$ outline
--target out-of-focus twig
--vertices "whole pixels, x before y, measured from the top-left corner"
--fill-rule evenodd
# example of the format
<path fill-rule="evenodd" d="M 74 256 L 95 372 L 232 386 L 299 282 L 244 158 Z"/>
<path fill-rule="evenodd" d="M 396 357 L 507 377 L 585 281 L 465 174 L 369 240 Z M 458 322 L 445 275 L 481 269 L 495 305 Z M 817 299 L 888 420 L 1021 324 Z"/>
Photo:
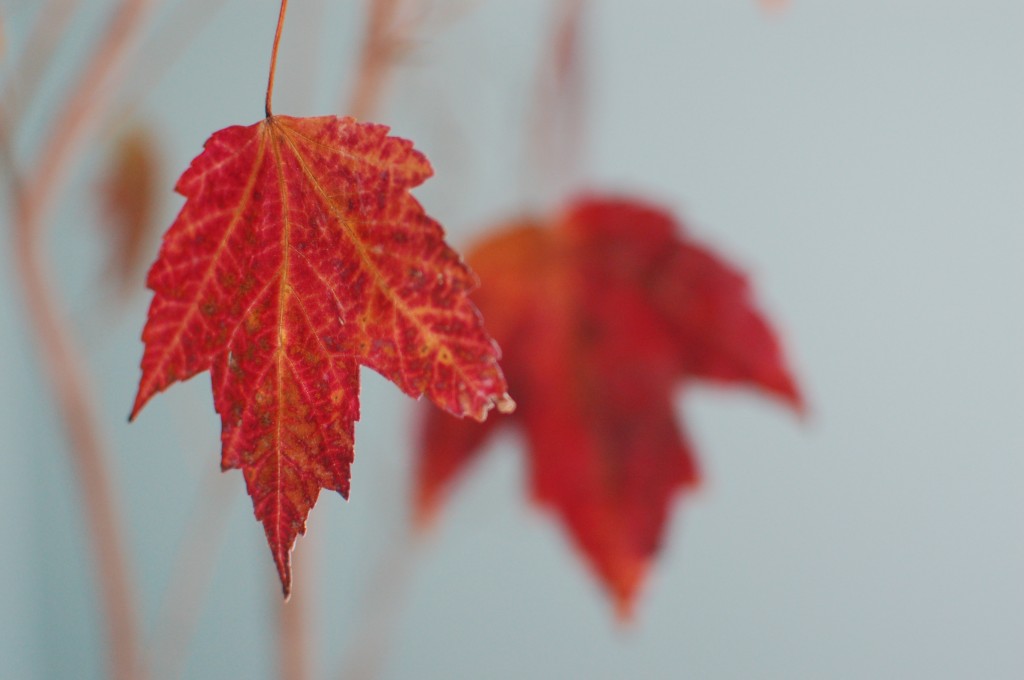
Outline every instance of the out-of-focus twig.
<path fill-rule="evenodd" d="M 112 80 L 145 16 L 151 0 L 123 0 L 115 8 L 108 29 L 62 107 L 58 110 L 34 173 L 27 183 L 12 181 L 14 212 L 13 248 L 32 331 L 38 344 L 43 370 L 49 380 L 69 441 L 72 460 L 81 491 L 85 518 L 90 534 L 103 610 L 109 656 L 109 675 L 116 680 L 135 680 L 145 675 L 138 639 L 138 619 L 114 495 L 107 473 L 108 452 L 99 430 L 95 398 L 86 375 L 85 364 L 74 346 L 73 335 L 53 291 L 40 247 L 45 217 L 59 191 L 62 177 L 107 102 Z"/>
<path fill-rule="evenodd" d="M 4 86 L 0 101 L 4 102 L 9 129 L 16 129 L 21 117 L 30 105 L 57 48 L 61 43 L 71 19 L 77 7 L 77 0 L 47 0 L 42 3 L 29 34 L 25 49 L 10 74 L 10 78 Z"/>
<path fill-rule="evenodd" d="M 22 191 L 16 190 L 15 197 L 18 227 L 14 231 L 13 253 L 25 296 L 25 304 L 45 374 L 50 382 L 71 447 L 75 476 L 81 490 L 86 522 L 89 530 L 106 623 L 106 634 L 109 651 L 110 676 L 118 680 L 132 680 L 142 676 L 142 666 L 138 643 L 138 623 L 120 527 L 121 521 L 107 473 L 107 448 L 100 435 L 94 397 L 84 372 L 82 359 L 74 348 L 64 312 L 57 304 L 34 233 L 39 230 Z"/>
<path fill-rule="evenodd" d="M 130 72 L 126 77 L 117 109 L 118 116 L 121 120 L 133 117 L 136 110 L 149 93 L 162 79 L 171 65 L 175 64 L 187 49 L 202 27 L 206 26 L 217 12 L 226 4 L 225 0 L 187 0 L 172 7 L 172 14 L 163 19 L 164 30 L 159 31 L 147 48 L 131 66 Z"/>
<path fill-rule="evenodd" d="M 528 143 L 530 172 L 524 173 L 533 183 L 527 188 L 529 195 L 550 199 L 560 200 L 568 185 L 575 180 L 581 165 L 586 130 L 585 101 L 585 73 L 583 61 L 583 24 L 586 6 L 585 0 L 562 0 L 554 6 L 554 26 L 550 43 L 539 62 Z M 544 196 L 545 192 L 553 192 L 556 196 Z"/>
<path fill-rule="evenodd" d="M 364 591 L 364 600 L 358 608 L 364 615 L 355 640 L 350 641 L 346 648 L 341 670 L 336 677 L 340 680 L 374 680 L 380 676 L 399 622 L 422 542 L 422 533 L 409 534 L 408 527 L 402 527 L 398 535 L 393 537 L 383 555 L 378 558 L 372 579 Z"/>
<path fill-rule="evenodd" d="M 204 474 L 193 510 L 184 533 L 152 635 L 151 654 L 154 677 L 168 680 L 181 677 L 188 650 L 214 570 L 218 548 L 223 540 L 228 519 L 234 481 L 224 479 L 220 472 L 211 467 L 210 474 Z"/>
<path fill-rule="evenodd" d="M 293 558 L 292 568 L 296 576 L 302 575 L 301 581 L 296 577 L 290 594 L 286 602 L 277 598 L 279 610 L 278 619 L 280 677 L 284 680 L 308 680 L 310 676 L 310 654 L 308 628 L 309 613 L 307 603 L 309 590 L 312 586 L 309 560 L 312 556 L 305 552 L 297 558 Z"/>
<path fill-rule="evenodd" d="M 367 120 L 377 108 L 384 89 L 396 63 L 409 48 L 412 38 L 423 19 L 421 0 L 369 0 L 369 15 L 354 85 L 346 112 L 359 120 Z"/>
<path fill-rule="evenodd" d="M 40 159 L 27 187 L 27 209 L 32 222 L 38 226 L 45 218 L 53 198 L 58 194 L 68 167 L 109 103 L 116 75 L 124 66 L 125 58 L 137 37 L 154 0 L 122 0 L 112 11 L 112 19 L 95 52 L 76 81 L 71 93 L 55 117 L 52 131 L 39 155 Z"/>

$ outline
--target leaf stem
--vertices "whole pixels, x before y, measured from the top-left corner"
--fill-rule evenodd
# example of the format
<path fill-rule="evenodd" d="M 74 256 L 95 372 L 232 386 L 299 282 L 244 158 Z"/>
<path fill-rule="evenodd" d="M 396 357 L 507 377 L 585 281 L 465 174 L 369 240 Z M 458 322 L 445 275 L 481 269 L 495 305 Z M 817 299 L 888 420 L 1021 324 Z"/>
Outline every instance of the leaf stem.
<path fill-rule="evenodd" d="M 274 83 L 278 50 L 288 3 L 288 0 L 282 0 L 281 3 L 272 52 L 266 96 L 265 109 L 266 118 L 270 118 L 273 116 L 272 109 L 272 98 Z"/>

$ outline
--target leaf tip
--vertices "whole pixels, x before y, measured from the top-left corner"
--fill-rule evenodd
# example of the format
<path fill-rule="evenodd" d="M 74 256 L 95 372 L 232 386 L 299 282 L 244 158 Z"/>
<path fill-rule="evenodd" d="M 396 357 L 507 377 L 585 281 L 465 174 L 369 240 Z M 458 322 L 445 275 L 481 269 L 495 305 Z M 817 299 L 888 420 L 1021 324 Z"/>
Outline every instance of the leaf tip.
<path fill-rule="evenodd" d="M 503 392 L 500 396 L 490 396 L 487 401 L 480 404 L 474 411 L 472 407 L 465 407 L 461 415 L 456 413 L 457 416 L 462 417 L 468 416 L 479 423 L 483 423 L 487 421 L 491 414 L 491 410 L 495 410 L 502 415 L 510 415 L 518 408 L 516 403 L 507 392 Z"/>
<path fill-rule="evenodd" d="M 273 522 L 263 518 L 261 520 L 281 585 L 283 598 L 286 602 L 290 596 L 292 583 L 291 554 L 295 546 L 297 536 L 304 532 L 304 527 L 295 532 L 281 531 L 282 526 L 275 526 Z"/>
<path fill-rule="evenodd" d="M 788 396 L 788 402 L 795 412 L 800 420 L 806 422 L 810 417 L 810 407 L 801 393 L 795 387 L 792 394 Z"/>
<path fill-rule="evenodd" d="M 629 626 L 634 620 L 637 595 L 646 575 L 649 561 L 645 559 L 628 560 L 628 562 L 620 566 L 613 578 L 608 584 L 611 590 L 615 611 L 615 617 L 618 623 L 623 626 Z"/>
<path fill-rule="evenodd" d="M 281 584 L 283 598 L 286 603 L 290 599 L 291 585 L 290 550 L 287 546 L 275 546 L 273 552 L 274 561 L 277 569 Z"/>
<path fill-rule="evenodd" d="M 801 389 L 788 370 L 783 369 L 781 373 L 767 384 L 767 388 L 778 398 L 792 409 L 800 420 L 805 421 L 809 418 L 809 406 Z"/>
<path fill-rule="evenodd" d="M 615 615 L 616 623 L 622 627 L 627 627 L 631 625 L 635 619 L 635 602 L 633 598 L 627 597 L 617 597 L 615 601 Z"/>
<path fill-rule="evenodd" d="M 141 388 L 134 401 L 128 417 L 128 422 L 130 423 L 134 422 L 146 402 L 147 398 L 143 396 Z"/>
<path fill-rule="evenodd" d="M 432 530 L 436 524 L 440 506 L 437 490 L 432 487 L 421 487 L 415 498 L 412 522 L 414 532 L 419 535 L 425 534 Z"/>
<path fill-rule="evenodd" d="M 504 415 L 512 414 L 516 409 L 517 405 L 516 403 L 507 392 L 498 397 L 495 402 L 495 406 L 498 412 Z"/>

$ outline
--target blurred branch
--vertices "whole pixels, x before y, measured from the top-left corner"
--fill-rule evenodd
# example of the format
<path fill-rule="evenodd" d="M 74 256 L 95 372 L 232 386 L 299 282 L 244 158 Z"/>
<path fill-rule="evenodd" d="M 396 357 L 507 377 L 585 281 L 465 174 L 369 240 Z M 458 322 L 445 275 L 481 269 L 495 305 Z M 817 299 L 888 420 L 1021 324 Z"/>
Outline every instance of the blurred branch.
<path fill-rule="evenodd" d="M 277 600 L 279 609 L 278 619 L 279 627 L 280 676 L 282 680 L 307 680 L 310 676 L 308 639 L 308 619 L 307 594 L 312 585 L 309 572 L 309 554 L 304 554 L 297 560 L 293 554 L 292 568 L 296 576 L 290 595 L 286 601 Z"/>
<path fill-rule="evenodd" d="M 585 0 L 562 0 L 554 6 L 553 27 L 550 42 L 539 60 L 529 137 L 530 167 L 525 176 L 533 179 L 533 186 L 527 186 L 528 195 L 549 198 L 545 193 L 555 192 L 558 200 L 576 176 L 580 167 L 586 126 L 584 105 L 585 77 L 582 49 L 582 29 L 586 6 Z"/>
<path fill-rule="evenodd" d="M 356 81 L 351 94 L 347 113 L 358 120 L 367 120 L 377 108 L 383 91 L 396 63 L 407 49 L 422 19 L 422 12 L 412 10 L 420 10 L 420 0 L 370 0 L 368 21 L 356 76 Z"/>
<path fill-rule="evenodd" d="M 122 119 L 131 117 L 141 102 L 165 75 L 169 67 L 178 61 L 199 32 L 225 4 L 225 0 L 187 0 L 175 6 L 173 15 L 163 21 L 165 28 L 158 33 L 154 40 L 133 64 L 125 82 L 121 102 L 117 108 Z"/>
<path fill-rule="evenodd" d="M 6 111 L 9 129 L 16 129 L 19 121 L 30 105 L 58 46 L 61 44 L 63 36 L 77 5 L 77 0 L 48 0 L 42 3 L 31 30 L 23 54 L 19 57 L 3 90 L 1 101 L 8 107 Z"/>
<path fill-rule="evenodd" d="M 382 674 L 385 661 L 401 617 L 402 608 L 413 574 L 420 547 L 422 533 L 410 534 L 407 527 L 402 527 L 399 535 L 389 542 L 389 547 L 379 559 L 359 609 L 365 615 L 355 640 L 349 642 L 340 673 L 336 676 L 341 680 L 373 680 Z"/>
<path fill-rule="evenodd" d="M 234 484 L 225 478 L 219 470 L 211 469 L 212 474 L 205 475 L 173 566 L 151 639 L 154 676 L 161 678 L 177 678 L 182 676 L 187 654 L 213 574 L 217 555 L 225 533 Z"/>
<path fill-rule="evenodd" d="M 58 193 L 69 162 L 73 159 L 109 102 L 114 72 L 123 67 L 124 60 L 154 0 L 122 0 L 112 14 L 112 19 L 95 52 L 76 81 L 76 85 L 55 118 L 51 133 L 39 156 L 40 160 L 27 188 L 26 207 L 30 223 L 35 226 L 41 223 L 52 200 Z"/>
<path fill-rule="evenodd" d="M 13 187 L 17 226 L 14 231 L 14 258 L 21 281 L 31 328 L 36 339 L 43 369 L 50 383 L 71 447 L 71 456 L 85 511 L 85 520 L 91 534 L 95 565 L 106 622 L 106 636 L 110 651 L 110 675 L 118 680 L 132 680 L 140 677 L 142 667 L 137 638 L 137 619 L 113 491 L 106 471 L 108 455 L 98 429 L 98 415 L 95 410 L 95 399 L 83 369 L 84 363 L 72 344 L 72 334 L 52 291 L 35 234 L 40 230 L 23 190 Z"/>
<path fill-rule="evenodd" d="M 149 5 L 149 0 L 123 0 L 114 11 L 106 32 L 85 67 L 72 92 L 55 117 L 34 176 L 23 184 L 10 156 L 10 145 L 4 140 L 12 174 L 11 189 L 14 213 L 13 250 L 32 332 L 37 340 L 42 368 L 49 381 L 71 446 L 70 453 L 82 496 L 86 524 L 89 528 L 105 622 L 110 677 L 120 680 L 135 680 L 145 676 L 138 640 L 138 622 L 114 494 L 107 473 L 107 448 L 100 435 L 94 397 L 81 357 L 76 350 L 66 316 L 53 293 L 41 249 L 45 212 L 52 207 L 63 175 L 108 99 L 111 75 L 123 59 Z M 39 22 L 46 22 L 45 8 Z"/>

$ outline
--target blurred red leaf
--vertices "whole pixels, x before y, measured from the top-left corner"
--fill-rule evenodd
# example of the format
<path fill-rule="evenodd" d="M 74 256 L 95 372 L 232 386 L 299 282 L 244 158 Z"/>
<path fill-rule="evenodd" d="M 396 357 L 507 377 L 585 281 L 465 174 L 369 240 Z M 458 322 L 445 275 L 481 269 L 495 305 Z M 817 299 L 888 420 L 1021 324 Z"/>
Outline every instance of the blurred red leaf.
<path fill-rule="evenodd" d="M 442 229 L 408 192 L 432 174 L 428 161 L 405 140 L 387 136 L 387 127 L 336 117 L 302 118 L 274 116 L 248 127 L 235 126 L 216 132 L 176 185 L 187 201 L 166 235 L 147 282 L 155 293 L 143 335 L 142 379 L 131 417 L 159 390 L 210 369 L 215 406 L 222 420 L 222 468 L 241 468 L 258 518 L 263 524 L 286 595 L 290 586 L 290 551 L 322 487 L 348 495 L 355 420 L 359 417 L 359 365 L 372 367 L 414 398 L 424 394 L 446 411 L 483 420 L 491 407 L 513 408 L 497 359 L 498 353 L 468 295 L 477 280 L 444 241 Z"/>
<path fill-rule="evenodd" d="M 503 367 L 520 406 L 512 417 L 492 419 L 481 425 L 458 420 L 434 410 L 427 414 L 417 474 L 418 511 L 422 519 L 430 519 L 449 485 L 502 422 L 517 424 L 526 436 L 532 494 L 537 502 L 554 510 L 615 600 L 620 616 L 627 617 L 647 568 L 663 537 L 671 498 L 698 481 L 697 463 L 675 414 L 673 392 L 683 380 L 698 378 L 755 387 L 779 397 L 799 411 L 802 402 L 774 333 L 753 302 L 750 287 L 742 274 L 684 234 L 669 214 L 629 200 L 590 199 L 573 205 L 550 225 L 527 221 L 509 225 L 478 246 L 467 259 L 483 281 L 474 297 L 505 353 Z"/>
<path fill-rule="evenodd" d="M 113 150 L 101 187 L 101 199 L 111 248 L 107 269 L 108 275 L 124 292 L 135 287 L 145 249 L 155 231 L 155 217 L 159 179 L 159 153 L 151 134 L 142 126 L 130 130 L 118 139 Z"/>

